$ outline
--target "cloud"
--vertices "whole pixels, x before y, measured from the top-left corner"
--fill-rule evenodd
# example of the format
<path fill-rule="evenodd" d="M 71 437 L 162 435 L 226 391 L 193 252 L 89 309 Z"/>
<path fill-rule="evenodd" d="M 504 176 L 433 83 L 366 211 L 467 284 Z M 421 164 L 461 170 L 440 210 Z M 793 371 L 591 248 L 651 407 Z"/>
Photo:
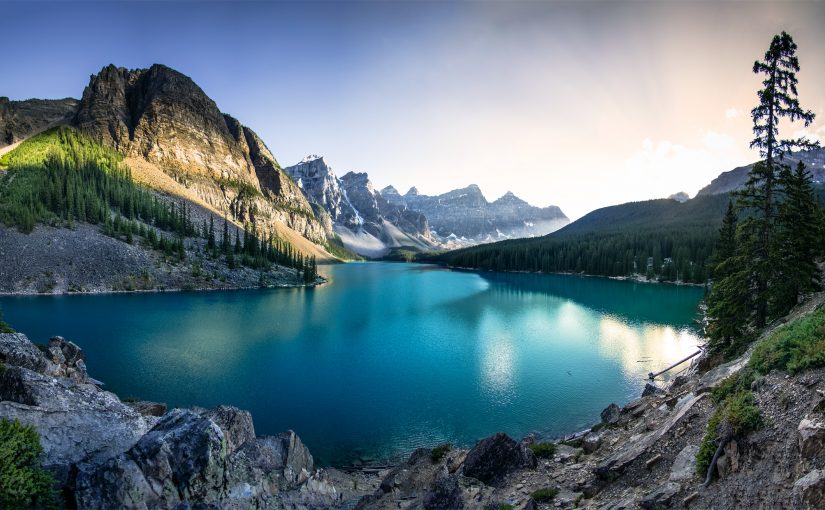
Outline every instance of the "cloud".
<path fill-rule="evenodd" d="M 814 131 L 807 129 L 803 129 L 795 131 L 792 136 L 793 139 L 797 139 L 802 138 L 806 139 L 810 142 L 815 143 L 822 143 L 825 136 L 825 125 L 823 127 Z"/>
<path fill-rule="evenodd" d="M 741 113 L 737 108 L 733 107 L 729 107 L 725 112 L 725 117 L 728 119 L 733 119 L 737 118 L 742 115 L 741 114 Z"/>

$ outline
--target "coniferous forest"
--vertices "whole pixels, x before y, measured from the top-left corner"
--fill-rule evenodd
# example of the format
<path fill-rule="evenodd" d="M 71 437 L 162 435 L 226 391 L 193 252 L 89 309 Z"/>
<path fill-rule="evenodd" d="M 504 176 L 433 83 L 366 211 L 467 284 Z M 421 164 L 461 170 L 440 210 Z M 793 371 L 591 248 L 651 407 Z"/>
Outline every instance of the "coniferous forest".
<path fill-rule="evenodd" d="M 211 216 L 209 225 L 198 226 L 193 223 L 190 210 L 185 201 L 165 200 L 136 184 L 118 152 L 99 144 L 72 129 L 63 127 L 51 130 L 31 138 L 0 159 L 0 164 L 8 169 L 0 181 L 0 221 L 28 234 L 39 223 L 71 227 L 76 221 L 99 225 L 104 233 L 129 243 L 141 242 L 148 247 L 180 260 L 186 257 L 185 238 L 201 238 L 206 240 L 207 255 L 223 258 L 230 269 L 240 265 L 267 271 L 272 263 L 298 269 L 304 283 L 313 282 L 317 276 L 317 266 L 314 257 L 306 257 L 284 240 L 271 236 L 265 239 L 258 235 L 255 224 L 245 225 L 242 237 L 224 218 L 220 246 L 216 241 L 214 221 Z M 231 231 L 235 231 L 234 243 L 230 241 Z"/>

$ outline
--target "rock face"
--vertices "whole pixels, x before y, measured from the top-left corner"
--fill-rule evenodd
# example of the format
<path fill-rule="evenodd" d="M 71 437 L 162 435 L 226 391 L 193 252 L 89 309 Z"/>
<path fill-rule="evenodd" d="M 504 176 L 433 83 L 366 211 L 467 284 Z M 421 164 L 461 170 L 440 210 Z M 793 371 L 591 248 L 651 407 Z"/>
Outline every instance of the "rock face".
<path fill-rule="evenodd" d="M 274 222 L 279 221 L 313 241 L 320 242 L 325 239 L 324 227 L 314 218 L 310 207 L 300 190 L 283 171 L 269 150 L 256 134 L 237 120 L 220 112 L 216 104 L 188 77 L 168 67 L 157 64 L 148 69 L 129 70 L 109 65 L 92 77 L 84 92 L 73 121 L 75 126 L 99 141 L 115 148 L 128 156 L 138 157 L 156 165 L 216 209 L 242 222 L 255 221 L 264 233 L 274 230 Z"/>
<path fill-rule="evenodd" d="M 569 223 L 568 219 L 558 207 L 552 206 L 541 208 L 535 207 L 520 199 L 510 192 L 492 202 L 487 201 L 478 186 L 473 184 L 465 188 L 455 190 L 436 196 L 421 195 L 414 186 L 402 197 L 392 185 L 380 191 L 389 202 L 400 205 L 425 215 L 429 221 L 433 234 L 444 244 L 452 246 L 464 246 L 512 238 L 540 236 L 554 231 Z"/>
<path fill-rule="evenodd" d="M 72 118 L 78 105 L 78 100 L 70 98 L 54 100 L 31 99 L 23 101 L 10 101 L 8 97 L 0 97 L 0 148 L 13 144 L 48 128 L 56 125 L 68 123 Z"/>
<path fill-rule="evenodd" d="M 386 254 L 390 248 L 406 246 L 422 250 L 434 248 L 436 244 L 430 233 L 428 222 L 425 216 L 399 205 L 388 202 L 373 186 L 366 173 L 348 172 L 339 179 L 321 156 L 309 156 L 297 164 L 284 169 L 298 184 L 329 232 L 338 234 L 347 248 L 362 255 L 379 256 Z"/>
<path fill-rule="evenodd" d="M 467 476 L 477 479 L 489 485 L 495 485 L 501 482 L 508 473 L 514 470 L 527 467 L 535 467 L 537 463 L 535 455 L 527 448 L 502 432 L 482 440 L 468 453 L 464 465 L 463 473 Z"/>
<path fill-rule="evenodd" d="M 748 172 L 752 169 L 753 164 L 733 169 L 722 173 L 709 184 L 698 192 L 697 196 L 713 195 L 725 193 L 736 190 L 742 187 L 747 180 Z M 803 161 L 810 172 L 815 182 L 825 182 L 825 148 L 820 148 L 807 151 L 794 152 L 785 156 L 783 162 L 794 168 L 799 161 Z"/>
<path fill-rule="evenodd" d="M 0 334 L 0 360 L 6 366 L 0 377 L 0 416 L 35 426 L 40 434 L 46 458 L 46 465 L 55 472 L 59 480 L 67 481 L 71 467 L 81 463 L 101 462 L 130 448 L 152 427 L 155 419 L 144 416 L 122 403 L 114 394 L 101 390 L 86 376 L 82 353 L 76 345 L 59 338 L 52 339 L 47 350 L 50 357 L 45 355 L 22 334 Z"/>

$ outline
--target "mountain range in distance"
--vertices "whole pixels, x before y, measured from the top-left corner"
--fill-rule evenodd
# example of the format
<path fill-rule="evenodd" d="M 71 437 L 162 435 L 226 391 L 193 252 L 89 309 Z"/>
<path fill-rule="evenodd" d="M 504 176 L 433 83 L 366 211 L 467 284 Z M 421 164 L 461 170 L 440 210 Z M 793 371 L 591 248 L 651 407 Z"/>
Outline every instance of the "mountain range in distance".
<path fill-rule="evenodd" d="M 348 172 L 339 178 L 322 156 L 310 155 L 297 164 L 284 169 L 305 193 L 316 214 L 342 241 L 347 248 L 359 254 L 376 257 L 384 255 L 393 248 L 407 247 L 422 251 L 456 248 L 520 237 L 532 237 L 548 234 L 569 223 L 569 220 L 557 206 L 541 208 L 533 207 L 510 192 L 492 202 L 488 202 L 476 184 L 435 196 L 422 195 L 414 186 L 403 196 L 391 185 L 377 191 L 366 173 Z"/>

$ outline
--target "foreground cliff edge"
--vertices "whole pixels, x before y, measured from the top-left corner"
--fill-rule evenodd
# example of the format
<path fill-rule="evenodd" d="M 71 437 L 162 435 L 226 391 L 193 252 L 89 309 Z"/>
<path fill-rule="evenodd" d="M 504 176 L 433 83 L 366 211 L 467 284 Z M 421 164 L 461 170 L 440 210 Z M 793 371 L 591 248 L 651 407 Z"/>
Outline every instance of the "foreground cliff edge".
<path fill-rule="evenodd" d="M 87 374 L 81 348 L 57 336 L 39 348 L 21 333 L 0 334 L 0 416 L 36 427 L 44 450 L 42 462 L 60 486 L 67 506 L 82 508 L 188 508 L 192 507 L 297 509 L 326 508 L 388 509 L 393 508 L 601 508 L 822 508 L 825 495 L 825 369 L 816 357 L 821 338 L 808 346 L 814 367 L 791 375 L 776 368 L 756 377 L 748 390 L 761 417 L 761 426 L 728 442 L 712 473 L 712 482 L 704 488 L 705 474 L 696 464 L 707 426 L 731 382 L 766 358 L 764 346 L 776 344 L 777 336 L 803 324 L 825 330 L 825 296 L 822 292 L 797 309 L 784 322 L 768 329 L 744 356 L 700 374 L 682 374 L 665 389 L 648 386 L 644 396 L 621 407 L 611 404 L 602 412 L 602 421 L 590 430 L 550 444 L 528 437 L 520 442 L 500 433 L 482 440 L 469 450 L 452 448 L 418 449 L 399 466 L 350 472 L 315 466 L 312 456 L 293 431 L 265 437 L 256 437 L 250 413 L 232 407 L 172 409 L 150 402 L 123 402 Z"/>

